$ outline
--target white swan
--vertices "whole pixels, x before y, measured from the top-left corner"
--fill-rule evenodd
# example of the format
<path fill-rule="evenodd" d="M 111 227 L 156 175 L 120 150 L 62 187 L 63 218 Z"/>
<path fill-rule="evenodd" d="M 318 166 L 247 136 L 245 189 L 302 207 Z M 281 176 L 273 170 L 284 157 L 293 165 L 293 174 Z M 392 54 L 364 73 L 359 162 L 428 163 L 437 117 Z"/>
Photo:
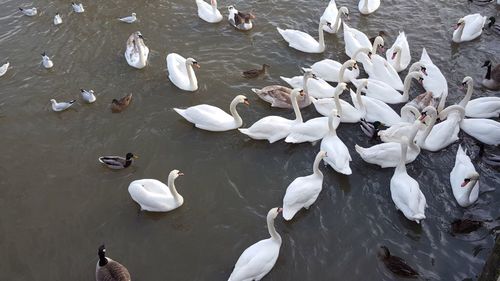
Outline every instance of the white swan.
<path fill-rule="evenodd" d="M 379 47 L 384 45 L 383 38 L 379 36 L 376 37 L 373 44 L 372 44 L 367 36 L 362 32 L 354 28 L 349 27 L 346 23 L 343 23 L 344 33 L 345 49 L 345 53 L 352 59 L 358 60 L 362 57 L 356 53 L 359 49 L 363 48 L 371 50 L 372 54 L 375 54 L 378 48 Z"/>
<path fill-rule="evenodd" d="M 181 206 L 184 201 L 183 197 L 178 193 L 175 187 L 175 179 L 184 174 L 177 170 L 172 170 L 168 177 L 168 185 L 165 184 L 155 179 L 143 179 L 132 181 L 128 188 L 129 193 L 132 199 L 139 204 L 142 210 L 154 212 L 167 212 L 175 209 Z"/>
<path fill-rule="evenodd" d="M 343 174 L 347 175 L 351 175 L 352 173 L 349 163 L 352 159 L 350 155 L 349 151 L 347 147 L 344 143 L 338 136 L 336 132 L 336 128 L 340 120 L 340 116 L 334 108 L 328 118 L 328 123 L 329 131 L 327 135 L 322 139 L 320 147 L 320 151 L 325 151 L 327 156 L 323 159 L 325 163 L 329 165 L 336 171 Z"/>
<path fill-rule="evenodd" d="M 428 92 L 432 92 L 433 97 L 440 100 L 439 104 L 437 108 L 438 112 L 440 112 L 444 109 L 446 98 L 448 94 L 448 88 L 446 79 L 438 67 L 434 65 L 427 52 L 425 48 L 423 48 L 420 61 L 414 63 L 410 68 L 409 72 L 417 71 L 422 71 L 425 75 L 423 82 L 424 89 Z"/>
<path fill-rule="evenodd" d="M 135 68 L 141 69 L 145 67 L 147 63 L 147 60 L 149 52 L 149 48 L 145 45 L 143 35 L 138 31 L 131 34 L 128 39 L 126 43 L 125 57 L 128 64 Z"/>
<path fill-rule="evenodd" d="M 324 37 L 323 30 L 323 25 L 331 26 L 331 24 L 325 20 L 320 20 L 318 31 L 319 33 L 319 42 L 310 35 L 304 32 L 296 30 L 290 29 L 285 29 L 285 30 L 278 28 L 277 29 L 285 41 L 289 42 L 289 46 L 300 51 L 308 53 L 322 53 L 325 49 Z"/>
<path fill-rule="evenodd" d="M 348 8 L 344 7 L 339 8 L 338 10 L 336 5 L 335 0 L 330 0 L 330 1 L 324 12 L 320 18 L 320 20 L 324 20 L 333 24 L 330 26 L 323 26 L 323 30 L 329 33 L 333 34 L 337 33 L 340 27 L 341 23 L 341 15 L 345 16 L 349 19 L 349 12 Z"/>
<path fill-rule="evenodd" d="M 380 5 L 380 0 L 360 0 L 358 4 L 358 8 L 361 13 L 365 15 L 372 13 L 378 9 Z"/>
<path fill-rule="evenodd" d="M 307 83 L 307 92 L 311 97 L 318 98 L 326 98 L 331 97 L 335 90 L 335 87 L 331 86 L 329 83 L 322 79 L 315 77 L 315 79 L 308 79 L 306 83 Z M 303 84 L 304 81 L 303 76 L 295 76 L 291 78 L 281 76 L 279 77 L 293 88 L 305 88 Z M 306 70 L 306 72 L 308 71 L 310 70 Z"/>
<path fill-rule="evenodd" d="M 315 63 L 309 68 L 301 68 L 305 71 L 311 70 L 315 74 L 326 81 L 331 82 L 343 82 L 347 83 L 355 79 L 359 76 L 359 69 L 355 60 L 348 60 L 342 64 L 336 61 L 329 59 L 325 59 Z M 361 48 L 358 52 L 364 51 Z M 347 69 L 352 66 L 352 70 Z"/>
<path fill-rule="evenodd" d="M 355 149 L 361 157 L 365 162 L 378 165 L 383 168 L 390 167 L 396 167 L 400 161 L 401 155 L 400 144 L 396 142 L 390 142 L 388 143 L 383 143 L 372 146 L 368 148 L 363 148 L 356 144 Z M 413 162 L 419 154 L 421 150 L 419 146 L 414 143 L 414 139 L 422 123 L 421 120 L 416 120 L 413 124 L 412 130 L 409 136 L 408 140 L 410 140 L 409 145 L 409 150 L 406 156 L 406 164 Z"/>
<path fill-rule="evenodd" d="M 11 63 L 7 62 L 1 66 L 0 69 L 0 77 L 4 75 L 5 75 L 5 74 L 7 71 L 10 65 L 10 64 Z"/>
<path fill-rule="evenodd" d="M 325 116 L 330 116 L 332 110 L 335 109 L 337 110 L 340 116 L 340 122 L 345 123 L 355 123 L 359 122 L 361 118 L 363 118 L 362 112 L 357 109 L 347 102 L 339 98 L 339 95 L 345 90 L 341 87 L 337 86 L 334 93 L 334 98 L 329 98 L 317 99 L 311 98 L 317 112 Z M 346 83 L 338 83 L 341 85 Z"/>
<path fill-rule="evenodd" d="M 424 132 L 417 136 L 417 145 L 426 150 L 436 152 L 446 147 L 459 139 L 458 134 L 460 129 L 459 125 L 465 114 L 463 107 L 455 104 L 444 109 L 439 115 L 439 116 L 443 121 L 436 125 L 437 115 L 436 109 L 431 106 L 425 108 L 422 112 L 423 115 L 430 116 L 431 120 Z M 444 120 L 445 116 L 447 120 Z"/>
<path fill-rule="evenodd" d="M 211 5 L 206 2 L 202 0 L 196 0 L 196 2 L 198 10 L 198 15 L 199 17 L 207 22 L 212 23 L 216 23 L 222 21 L 223 17 L 220 12 L 217 8 L 217 1 L 215 0 L 211 0 Z"/>
<path fill-rule="evenodd" d="M 454 167 L 450 173 L 450 183 L 452 188 L 453 194 L 458 204 L 462 207 L 468 207 L 475 203 L 478 198 L 479 192 L 479 175 L 475 169 L 470 159 L 460 145 L 459 145 L 456 156 L 455 164 Z"/>
<path fill-rule="evenodd" d="M 416 107 L 407 104 L 401 108 L 401 116 L 402 122 L 397 123 L 384 130 L 379 130 L 378 135 L 382 142 L 401 142 L 403 136 L 409 138 L 412 130 L 413 124 L 417 117 L 420 117 L 420 113 Z M 405 116 L 405 118 L 402 117 Z"/>
<path fill-rule="evenodd" d="M 473 91 L 473 79 L 468 76 L 463 79 L 462 85 L 467 87 L 467 91 L 465 97 L 460 101 L 459 105 L 465 108 L 465 116 L 469 117 L 478 118 L 492 118 L 499 117 L 500 113 L 500 97 L 480 97 L 470 101 Z"/>
<path fill-rule="evenodd" d="M 406 36 L 404 32 L 400 32 L 397 38 L 392 47 L 387 50 L 386 55 L 387 60 L 394 68 L 398 72 L 400 72 L 407 68 L 411 60 L 409 45 Z"/>
<path fill-rule="evenodd" d="M 268 273 L 269 273 L 274 266 L 278 258 L 280 249 L 282 242 L 281 236 L 277 232 L 274 225 L 274 221 L 278 214 L 283 210 L 280 208 L 272 208 L 267 215 L 267 225 L 269 233 L 271 237 L 260 241 L 252 245 L 245 250 L 238 259 L 230 276 L 228 281 L 239 281 L 260 280 Z"/>
<path fill-rule="evenodd" d="M 358 110 L 362 112 L 363 117 L 366 121 L 371 122 L 379 121 L 383 123 L 388 126 L 391 126 L 397 123 L 401 122 L 401 117 L 389 106 L 385 103 L 377 99 L 366 96 L 361 96 L 361 89 L 367 86 L 370 87 L 370 83 L 365 79 L 357 89 L 355 94 L 351 89 L 350 94 L 354 105 Z"/>
<path fill-rule="evenodd" d="M 174 85 L 183 90 L 188 91 L 196 91 L 198 88 L 198 84 L 196 76 L 193 67 L 200 68 L 200 66 L 196 60 L 192 58 L 188 58 L 186 59 L 178 54 L 174 53 L 168 54 L 166 59 L 167 63 L 167 69 L 169 73 L 169 78 Z"/>
<path fill-rule="evenodd" d="M 53 20 L 54 25 L 57 25 L 62 24 L 62 19 L 60 15 L 58 14 L 60 13 L 56 13 Z"/>
<path fill-rule="evenodd" d="M 406 168 L 404 159 L 406 158 L 408 143 L 408 139 L 404 136 L 401 145 L 400 161 L 396 167 L 390 182 L 390 188 L 392 200 L 395 204 L 397 209 L 402 211 L 406 218 L 417 223 L 426 218 L 425 215 L 426 199 L 419 187 L 418 183 L 415 179 L 408 175 Z"/>
<path fill-rule="evenodd" d="M 455 31 L 454 30 L 452 40 L 457 43 L 463 42 L 470 41 L 480 36 L 483 28 L 487 18 L 488 17 L 482 16 L 478 13 L 474 14 L 470 14 L 458 20 Z"/>
<path fill-rule="evenodd" d="M 304 122 L 297 123 L 292 126 L 290 130 L 290 134 L 286 137 L 285 142 L 291 143 L 314 142 L 321 139 L 327 135 L 329 131 L 329 117 L 317 117 Z M 347 89 L 346 83 L 340 83 L 337 87 L 336 94 L 337 96 L 343 91 Z M 301 114 L 299 109 L 298 114 Z"/>
<path fill-rule="evenodd" d="M 217 132 L 232 130 L 240 127 L 243 123 L 242 119 L 236 110 L 236 106 L 241 103 L 249 104 L 248 100 L 244 95 L 239 95 L 234 98 L 230 104 L 230 109 L 231 115 L 217 107 L 205 104 L 197 105 L 184 109 L 174 108 L 174 110 L 188 121 L 192 123 L 198 128 L 205 130 Z"/>
<path fill-rule="evenodd" d="M 475 118 L 473 119 L 464 119 L 460 122 L 459 126 L 464 132 L 485 144 L 492 145 L 496 146 L 500 144 L 500 122 L 495 121 L 490 119 Z"/>
<path fill-rule="evenodd" d="M 365 71 L 369 76 L 370 79 L 378 80 L 384 82 L 389 85 L 396 90 L 403 91 L 403 83 L 397 72 L 392 65 L 387 62 L 382 56 L 376 54 L 372 54 L 370 58 L 362 59 L 363 67 Z"/>
<path fill-rule="evenodd" d="M 288 119 L 278 116 L 268 116 L 261 119 L 254 123 L 251 127 L 243 129 L 241 128 L 238 129 L 240 132 L 254 139 L 261 140 L 265 139 L 272 143 L 284 138 L 287 137 L 290 132 L 291 127 L 295 124 L 303 122 L 298 105 L 297 100 L 298 95 L 303 96 L 303 91 L 299 89 L 294 89 L 291 94 L 292 104 L 296 118 L 293 120 Z"/>
<path fill-rule="evenodd" d="M 401 94 L 391 86 L 379 80 L 371 79 L 356 79 L 351 81 L 357 88 L 362 86 L 360 85 L 366 80 L 370 87 L 362 87 L 362 91 L 369 97 L 377 99 L 389 104 L 396 104 L 400 103 L 407 102 L 409 98 L 409 92 L 411 85 L 412 79 L 416 79 L 420 81 L 425 77 L 419 72 L 415 71 L 409 73 L 406 77 L 404 81 L 403 88 L 403 94 Z"/>
<path fill-rule="evenodd" d="M 323 174 L 319 168 L 320 161 L 328 155 L 325 151 L 320 151 L 316 156 L 313 165 L 313 174 L 306 176 L 298 177 L 291 182 L 287 189 L 283 199 L 283 218 L 288 221 L 292 219 L 299 210 L 303 208 L 308 209 L 316 200 L 322 189 L 323 179 Z"/>

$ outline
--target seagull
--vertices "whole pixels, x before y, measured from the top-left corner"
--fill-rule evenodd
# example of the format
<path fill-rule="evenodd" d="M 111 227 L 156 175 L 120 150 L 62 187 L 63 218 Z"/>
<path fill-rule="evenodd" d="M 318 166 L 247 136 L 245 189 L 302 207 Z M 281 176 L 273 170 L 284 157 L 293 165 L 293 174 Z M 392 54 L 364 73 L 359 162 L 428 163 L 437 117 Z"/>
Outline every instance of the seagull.
<path fill-rule="evenodd" d="M 53 67 L 53 63 L 50 58 L 46 55 L 46 52 L 45 52 L 41 54 L 42 56 L 42 63 L 45 68 L 48 69 Z"/>
<path fill-rule="evenodd" d="M 53 19 L 54 25 L 58 25 L 62 23 L 62 19 L 60 15 L 58 14 L 60 13 L 56 13 L 54 17 L 54 21 Z"/>
<path fill-rule="evenodd" d="M 58 103 L 55 99 L 51 99 L 50 102 L 52 103 L 52 107 L 53 111 L 58 112 L 63 111 L 67 109 L 73 105 L 76 101 L 77 100 L 72 100 L 68 102 L 62 102 Z"/>
<path fill-rule="evenodd" d="M 37 9 L 35 7 L 27 9 L 22 9 L 24 8 L 19 7 L 19 9 L 24 15 L 32 17 L 33 16 L 37 15 Z"/>
<path fill-rule="evenodd" d="M 137 20 L 136 13 L 132 13 L 131 16 L 129 16 L 117 19 L 119 20 L 126 23 L 130 23 L 128 24 L 135 22 Z"/>
<path fill-rule="evenodd" d="M 84 9 L 82 3 L 77 4 L 73 2 L 71 3 L 72 5 L 72 7 L 75 13 L 83 13 L 84 11 Z"/>
<path fill-rule="evenodd" d="M 92 103 L 96 101 L 96 96 L 95 98 L 94 91 L 92 90 L 87 90 L 81 89 L 81 95 L 84 101 L 88 103 Z"/>
<path fill-rule="evenodd" d="M 7 62 L 1 66 L 0 69 L 0 77 L 4 75 L 7 71 L 10 65 L 10 64 L 11 63 Z"/>

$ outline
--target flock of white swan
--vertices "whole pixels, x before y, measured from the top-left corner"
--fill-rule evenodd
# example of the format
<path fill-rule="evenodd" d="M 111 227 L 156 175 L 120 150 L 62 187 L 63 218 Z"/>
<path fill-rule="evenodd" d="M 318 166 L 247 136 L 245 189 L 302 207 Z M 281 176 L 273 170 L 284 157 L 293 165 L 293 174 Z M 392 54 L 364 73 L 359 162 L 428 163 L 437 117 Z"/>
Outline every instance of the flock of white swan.
<path fill-rule="evenodd" d="M 367 135 L 380 139 L 382 143 L 366 148 L 356 145 L 355 150 L 366 163 L 395 168 L 390 184 L 391 197 L 396 207 L 409 220 L 419 223 L 425 219 L 426 198 L 419 187 L 419 183 L 406 172 L 406 165 L 416 160 L 422 150 L 439 151 L 457 141 L 460 129 L 485 145 L 500 145 L 500 123 L 490 119 L 500 117 L 500 98 L 494 96 L 471 99 L 474 87 L 472 77 L 465 77 L 461 83 L 468 89 L 460 104 L 445 106 L 448 89 L 446 78 L 424 48 L 420 60 L 411 65 L 410 47 L 404 32 L 400 32 L 396 40 L 383 56 L 377 53 L 385 48 L 383 36 L 377 36 L 372 41 L 361 31 L 348 26 L 342 18 L 349 18 L 349 10 L 345 7 L 337 8 L 335 0 L 331 0 L 319 20 L 318 40 L 306 33 L 298 30 L 277 28 L 278 32 L 291 48 L 308 53 L 322 53 L 325 49 L 324 32 L 334 34 L 343 30 L 345 53 L 351 58 L 343 63 L 330 59 L 325 59 L 303 68 L 303 75 L 281 79 L 291 86 L 270 85 L 261 89 L 251 89 L 262 99 L 273 107 L 294 109 L 295 119 L 287 119 L 280 116 L 266 116 L 247 128 L 241 128 L 243 121 L 237 110 L 238 104 L 249 104 L 247 97 L 238 94 L 229 104 L 230 115 L 220 108 L 205 104 L 192 106 L 185 109 L 173 108 L 177 113 L 200 129 L 217 132 L 237 129 L 254 140 L 266 140 L 272 143 L 283 139 L 287 143 L 321 142 L 320 149 L 315 158 L 311 175 L 296 178 L 286 189 L 281 208 L 272 208 L 266 218 L 271 238 L 262 240 L 249 247 L 241 254 L 228 281 L 260 280 L 272 269 L 278 257 L 282 240 L 274 226 L 275 219 L 281 211 L 285 220 L 290 220 L 303 208 L 308 209 L 316 200 L 322 189 L 323 174 L 319 167 L 322 160 L 336 172 L 347 175 L 352 174 L 350 150 L 335 131 L 341 123 L 361 123 L 361 128 Z M 173 210 L 183 205 L 184 199 L 176 190 L 175 180 L 184 173 L 174 170 L 169 173 L 167 185 L 155 179 L 142 179 L 133 181 L 128 188 L 131 197 L 145 211 L 164 212 Z M 455 164 L 450 173 L 450 185 L 457 202 L 461 207 L 471 206 L 478 198 L 480 177 L 465 150 L 460 145 L 457 150 Z M 166 58 L 168 77 L 173 84 L 184 91 L 195 91 L 199 88 L 194 68 L 199 68 L 198 61 L 171 52 Z M 450 36 L 452 41 L 457 43 L 473 40 L 480 36 L 487 19 L 479 14 L 471 14 L 458 19 L 456 29 Z M 124 266 L 106 256 L 104 245 L 98 251 L 99 260 L 96 269 L 96 280 L 130 280 L 130 274 Z M 149 51 L 140 32 L 133 32 L 126 42 L 125 59 L 130 66 L 139 69 L 146 67 Z M 224 20 L 215 0 L 208 3 L 202 0 L 196 0 L 199 17 L 210 24 Z M 240 12 L 233 6 L 228 6 L 228 22 L 239 30 L 251 30 L 253 25 L 254 14 Z M 487 73 L 481 84 L 492 91 L 500 91 L 500 66 L 487 61 Z M 100 162 L 116 170 L 130 166 L 135 155 L 128 153 L 126 157 L 106 156 L 99 158 Z M 363 15 L 375 12 L 380 7 L 380 0 L 360 0 L 358 8 Z M 409 92 L 413 78 L 422 84 L 426 92 L 409 101 Z M 312 105 L 323 116 L 304 121 L 300 109 Z M 75 101 L 61 102 L 51 99 L 52 110 L 63 111 L 74 105 Z M 82 90 L 81 95 L 84 102 L 93 103 L 96 99 L 93 90 Z M 54 64 L 47 54 L 42 53 L 42 66 L 50 69 Z M 18 8 L 25 16 L 37 16 L 37 8 Z M 399 115 L 387 104 L 405 103 Z M 131 24 L 137 20 L 136 13 L 118 20 Z M 72 3 L 73 12 L 84 13 L 83 4 Z M 7 61 L 0 69 L 0 76 L 4 76 L 10 65 Z M 348 90 L 352 104 L 339 97 Z M 369 78 L 359 78 L 361 63 Z M 403 82 L 398 74 L 409 67 L 409 71 Z M 57 12 L 54 18 L 54 25 L 62 24 L 61 17 Z M 356 93 L 346 86 L 350 82 L 357 88 Z M 389 127 L 380 131 L 380 123 Z M 329 82 L 338 83 L 334 88 Z"/>

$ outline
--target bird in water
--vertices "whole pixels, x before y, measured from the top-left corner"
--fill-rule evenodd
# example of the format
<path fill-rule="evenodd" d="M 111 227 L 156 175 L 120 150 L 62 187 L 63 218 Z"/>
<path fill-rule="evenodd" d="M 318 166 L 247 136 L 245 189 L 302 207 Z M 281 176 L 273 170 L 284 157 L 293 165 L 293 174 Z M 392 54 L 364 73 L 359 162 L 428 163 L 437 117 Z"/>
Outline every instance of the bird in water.
<path fill-rule="evenodd" d="M 474 231 L 480 228 L 483 224 L 481 221 L 479 221 L 468 219 L 457 219 L 451 223 L 451 229 L 453 234 L 466 234 Z"/>
<path fill-rule="evenodd" d="M 33 7 L 34 8 L 24 9 L 20 7 L 19 8 L 19 9 L 24 15 L 32 17 L 33 16 L 37 15 L 37 8 Z"/>
<path fill-rule="evenodd" d="M 126 108 L 128 107 L 130 103 L 132 98 L 132 94 L 129 94 L 123 97 L 118 100 L 117 99 L 113 99 L 111 105 L 111 110 L 113 113 L 117 113 L 121 112 Z"/>
<path fill-rule="evenodd" d="M 96 96 L 95 98 L 94 91 L 92 90 L 87 90 L 81 89 L 81 95 L 83 100 L 88 103 L 92 103 L 96 101 Z"/>
<path fill-rule="evenodd" d="M 72 100 L 68 102 L 58 102 L 54 99 L 51 99 L 50 102 L 51 102 L 53 111 L 58 112 L 63 111 L 67 109 L 73 105 L 76 101 L 77 100 Z"/>
<path fill-rule="evenodd" d="M 381 246 L 378 253 L 378 257 L 380 258 L 387 268 L 389 270 L 398 276 L 403 277 L 411 278 L 415 278 L 419 276 L 418 272 L 409 266 L 402 258 L 395 256 L 391 255 L 389 249 L 385 246 Z"/>
<path fill-rule="evenodd" d="M 59 13 L 57 12 L 54 17 L 53 21 L 54 25 L 57 25 L 62 24 L 62 19 Z"/>
<path fill-rule="evenodd" d="M 129 272 L 126 267 L 110 258 L 106 257 L 106 250 L 104 245 L 101 245 L 98 250 L 98 254 L 99 260 L 96 266 L 96 281 L 131 281 L 131 277 Z"/>
<path fill-rule="evenodd" d="M 42 58 L 42 64 L 44 67 L 44 68 L 48 69 L 53 67 L 53 63 L 49 56 L 46 55 L 46 52 L 45 52 L 41 54 Z"/>
<path fill-rule="evenodd" d="M 478 6 L 482 6 L 487 5 L 494 2 L 496 0 L 468 0 L 469 3 L 472 3 L 478 5 Z"/>
<path fill-rule="evenodd" d="M 370 137 L 371 140 L 376 140 L 378 137 L 378 132 L 383 128 L 381 127 L 385 126 L 384 124 L 378 121 L 373 122 L 373 124 L 369 122 L 368 123 L 365 119 L 361 119 L 360 122 L 361 123 L 360 125 L 361 129 L 366 136 Z"/>
<path fill-rule="evenodd" d="M 256 78 L 261 75 L 267 74 L 267 71 L 270 67 L 271 66 L 267 64 L 263 64 L 262 67 L 262 69 L 253 69 L 246 71 L 243 72 L 243 77 L 248 78 Z"/>
<path fill-rule="evenodd" d="M 119 20 L 126 23 L 133 23 L 137 21 L 136 13 L 132 13 L 131 16 L 127 16 L 122 18 L 118 18 L 118 20 Z"/>
<path fill-rule="evenodd" d="M 99 162 L 105 165 L 109 168 L 114 169 L 123 169 L 128 167 L 132 164 L 133 160 L 138 158 L 138 156 L 134 155 L 135 154 L 128 152 L 130 153 L 127 153 L 125 158 L 120 156 L 105 156 L 99 157 Z"/>
<path fill-rule="evenodd" d="M 75 13 L 82 13 L 84 12 L 84 8 L 82 3 L 77 4 L 77 3 L 72 2 L 71 4 L 73 9 Z"/>

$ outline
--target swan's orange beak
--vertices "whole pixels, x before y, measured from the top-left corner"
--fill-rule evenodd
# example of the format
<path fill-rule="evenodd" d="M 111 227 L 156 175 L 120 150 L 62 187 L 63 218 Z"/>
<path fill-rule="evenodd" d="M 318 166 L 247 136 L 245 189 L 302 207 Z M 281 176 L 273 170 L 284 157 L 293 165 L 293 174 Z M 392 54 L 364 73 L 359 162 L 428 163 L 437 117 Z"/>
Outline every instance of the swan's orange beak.
<path fill-rule="evenodd" d="M 390 59 L 394 60 L 397 54 L 397 52 L 395 52 L 392 54 L 392 58 Z"/>
<path fill-rule="evenodd" d="M 470 179 L 465 179 L 463 183 L 462 182 L 461 187 L 465 187 L 470 181 Z"/>
<path fill-rule="evenodd" d="M 244 102 L 244 104 L 249 105 L 251 104 L 249 102 L 248 99 L 245 99 Z"/>
<path fill-rule="evenodd" d="M 277 212 L 279 213 L 283 211 L 283 209 L 282 208 L 278 208 Z"/>
<path fill-rule="evenodd" d="M 177 174 L 180 176 L 184 176 L 184 173 L 180 172 Z"/>
<path fill-rule="evenodd" d="M 194 66 L 198 69 L 202 68 L 201 67 L 197 62 L 192 64 L 194 65 L 192 66 Z"/>

